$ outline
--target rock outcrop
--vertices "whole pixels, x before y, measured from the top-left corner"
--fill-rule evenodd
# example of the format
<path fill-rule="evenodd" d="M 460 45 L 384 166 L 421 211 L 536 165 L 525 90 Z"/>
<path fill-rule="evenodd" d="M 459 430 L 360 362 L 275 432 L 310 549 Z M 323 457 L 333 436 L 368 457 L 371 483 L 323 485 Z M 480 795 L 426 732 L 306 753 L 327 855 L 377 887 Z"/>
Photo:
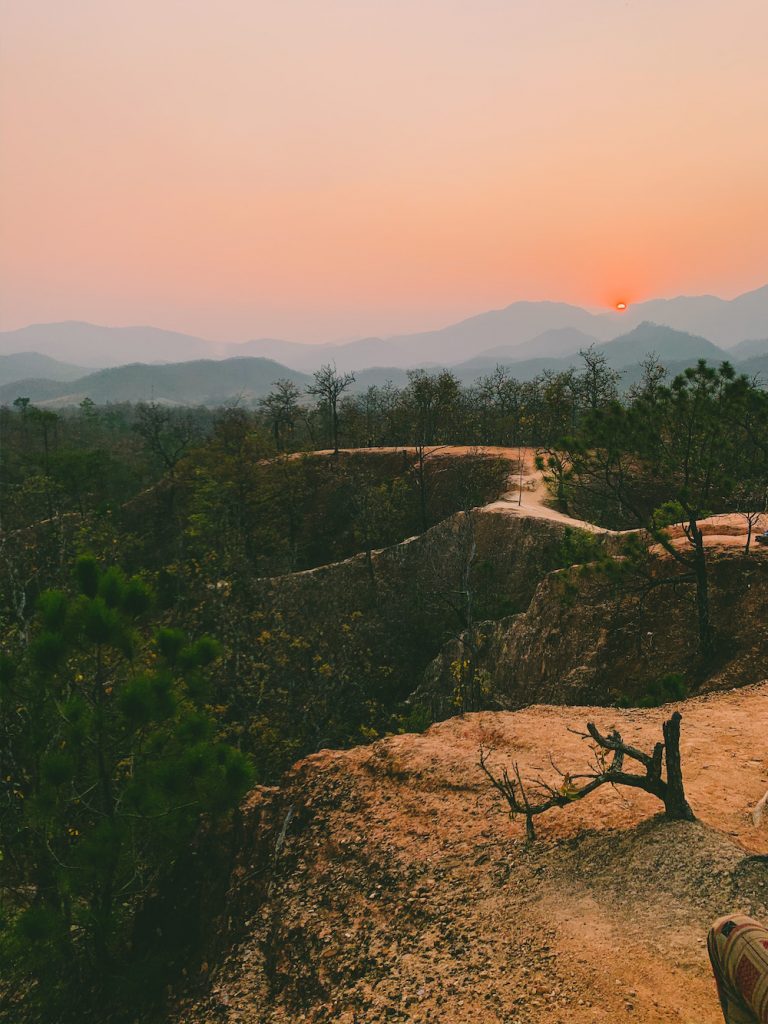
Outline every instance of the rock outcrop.
<path fill-rule="evenodd" d="M 699 822 L 667 822 L 655 816 L 659 805 L 644 792 L 606 787 L 587 799 L 538 819 L 539 840 L 529 845 L 521 822 L 510 821 L 477 766 L 478 747 L 492 747 L 495 766 L 517 762 L 525 778 L 551 772 L 549 756 L 560 766 L 580 770 L 588 763 L 589 749 L 570 729 L 591 720 L 618 727 L 627 740 L 649 749 L 670 710 L 533 707 L 521 712 L 481 713 L 453 718 L 420 735 L 403 735 L 344 752 L 323 751 L 297 764 L 280 791 L 258 791 L 245 806 L 240 850 L 216 927 L 216 967 L 196 973 L 204 990 L 187 996 L 172 1015 L 179 1024 L 383 1024 L 390 1021 L 451 1024 L 602 1024 L 627 1018 L 643 1024 L 717 1024 L 722 1020 L 706 959 L 705 936 L 710 920 L 726 911 L 768 914 L 766 866 L 750 854 L 764 850 L 768 835 L 753 824 L 749 810 L 765 792 L 764 723 L 768 684 L 683 701 L 682 764 L 689 798 Z"/>
<path fill-rule="evenodd" d="M 609 583 L 601 574 L 585 574 L 577 567 L 548 574 L 538 584 L 527 611 L 498 621 L 481 623 L 477 632 L 481 638 L 475 665 L 485 676 L 489 706 L 519 708 L 535 702 L 613 704 L 618 699 L 639 700 L 661 676 L 676 672 L 685 677 L 692 689 L 743 685 L 763 679 L 768 658 L 768 624 L 764 612 L 768 598 L 768 557 L 759 551 L 746 560 L 738 549 L 710 555 L 711 618 L 720 636 L 727 639 L 719 657 L 702 681 L 696 674 L 697 625 L 694 588 L 692 583 L 679 581 L 649 590 L 636 586 L 631 578 Z M 464 644 L 454 638 L 426 670 L 425 681 L 413 700 L 428 705 L 437 719 L 455 711 L 451 704 L 456 659 L 466 656 Z"/>
<path fill-rule="evenodd" d="M 380 650 L 390 659 L 397 678 L 408 678 L 414 688 L 427 664 L 450 638 L 459 635 L 464 627 L 466 595 L 471 594 L 473 616 L 495 620 L 527 609 L 540 581 L 560 563 L 562 543 L 568 527 L 558 522 L 509 515 L 487 509 L 476 509 L 469 514 L 458 513 L 416 537 L 372 553 L 370 565 L 364 553 L 337 563 L 302 572 L 258 581 L 252 586 L 248 604 L 255 609 L 278 610 L 285 627 L 301 633 L 310 615 L 314 630 L 324 630 L 343 646 L 345 639 L 338 626 L 356 612 L 364 613 L 380 639 Z"/>

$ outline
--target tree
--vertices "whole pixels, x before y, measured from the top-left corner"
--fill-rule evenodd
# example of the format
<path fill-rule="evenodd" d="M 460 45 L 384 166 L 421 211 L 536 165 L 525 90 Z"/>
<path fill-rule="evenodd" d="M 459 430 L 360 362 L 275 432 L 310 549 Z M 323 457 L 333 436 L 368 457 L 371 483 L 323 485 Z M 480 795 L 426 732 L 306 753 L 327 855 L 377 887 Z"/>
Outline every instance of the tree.
<path fill-rule="evenodd" d="M 520 441 L 524 390 L 522 384 L 512 376 L 506 367 L 497 364 L 493 372 L 487 376 L 479 378 L 477 382 L 478 397 L 485 414 L 485 421 L 482 428 L 484 440 L 499 445 L 508 444 L 515 447 Z"/>
<path fill-rule="evenodd" d="M 337 373 L 335 364 L 326 364 L 314 373 L 314 384 L 308 386 L 306 390 L 309 395 L 316 397 L 326 406 L 328 418 L 330 441 L 335 454 L 339 452 L 339 427 L 338 406 L 339 398 L 355 381 L 355 373 L 349 373 L 341 375 Z"/>
<path fill-rule="evenodd" d="M 285 446 L 285 436 L 293 432 L 299 413 L 299 401 L 300 391 L 294 382 L 288 379 L 279 379 L 273 383 L 271 393 L 258 403 L 271 427 L 276 449 L 281 452 Z"/>
<path fill-rule="evenodd" d="M 354 538 L 365 553 L 367 569 L 372 583 L 375 579 L 372 551 L 376 547 L 391 540 L 391 531 L 393 524 L 402 522 L 406 495 L 405 481 L 399 476 L 390 482 L 386 481 L 377 482 L 370 474 L 353 474 L 352 515 L 352 526 Z"/>
<path fill-rule="evenodd" d="M 448 369 L 434 374 L 421 370 L 408 371 L 409 384 L 408 389 L 416 410 L 416 419 L 414 440 L 423 445 L 432 445 L 438 440 L 442 440 L 447 415 L 456 408 L 461 391 L 460 381 Z"/>
<path fill-rule="evenodd" d="M 251 780 L 250 766 L 242 754 L 218 740 L 208 709 L 208 670 L 219 654 L 218 645 L 207 636 L 191 642 L 181 631 L 149 627 L 152 594 L 138 578 L 127 578 L 118 568 L 101 569 L 91 557 L 77 561 L 77 594 L 46 590 L 38 599 L 36 627 L 28 650 L 0 661 L 0 776 L 4 780 L 0 819 L 0 875 L 4 892 L 0 939 L 4 977 L 12 970 L 25 979 L 28 999 L 39 1001 L 45 1019 L 63 1019 L 65 1008 L 81 1007 L 90 989 L 105 998 L 128 964 L 131 926 L 136 914 L 192 839 L 204 815 L 224 816 L 236 806 Z"/>
<path fill-rule="evenodd" d="M 671 386 L 660 386 L 626 406 L 615 402 L 588 415 L 577 439 L 571 446 L 575 476 L 586 486 L 611 492 L 624 511 L 659 544 L 695 585 L 699 650 L 705 660 L 714 655 L 715 633 L 710 619 L 707 553 L 699 521 L 716 512 L 732 511 L 737 486 L 747 480 L 768 479 L 768 397 L 743 377 L 737 377 L 728 362 L 716 370 L 703 361 L 676 377 Z M 682 546 L 667 530 L 674 524 L 682 525 Z"/>
<path fill-rule="evenodd" d="M 423 443 L 419 443 L 414 446 L 414 459 L 410 467 L 412 471 L 417 485 L 418 493 L 421 532 L 427 531 L 429 524 L 429 499 L 431 491 L 430 484 L 430 474 L 428 467 L 434 457 L 444 446 L 428 449 Z"/>
<path fill-rule="evenodd" d="M 507 802 L 511 815 L 525 816 L 528 839 L 535 839 L 534 817 L 556 807 L 563 807 L 584 798 L 603 785 L 623 785 L 643 790 L 658 798 L 664 804 L 665 816 L 672 820 L 695 820 L 684 791 L 679 742 L 681 715 L 676 711 L 663 725 L 663 742 L 657 742 L 651 755 L 625 743 L 616 729 L 604 737 L 593 723 L 588 723 L 583 738 L 592 740 L 593 763 L 589 772 L 576 774 L 562 771 L 551 761 L 560 781 L 556 786 L 539 779 L 527 790 L 517 763 L 513 765 L 513 775 L 504 767 L 500 776 L 495 776 L 488 765 L 489 751 L 480 748 L 479 766 L 501 797 Z M 623 770 L 625 759 L 633 760 L 644 768 L 644 775 Z M 666 760 L 666 780 L 662 775 Z"/>
<path fill-rule="evenodd" d="M 216 418 L 212 437 L 188 459 L 178 479 L 184 498 L 185 523 L 178 532 L 183 533 L 187 552 L 216 579 L 248 578 L 248 574 L 271 569 L 270 558 L 284 547 L 286 540 L 281 538 L 284 515 L 278 503 L 281 488 L 275 479 L 277 466 L 268 460 L 269 440 L 255 423 L 253 414 L 241 408 L 223 409 Z"/>
<path fill-rule="evenodd" d="M 744 520 L 747 527 L 747 536 L 744 551 L 745 557 L 749 555 L 751 543 L 754 531 L 759 525 L 768 512 L 768 483 L 764 480 L 752 480 L 738 482 L 735 491 L 735 510 Z"/>
<path fill-rule="evenodd" d="M 664 385 L 668 375 L 667 371 L 655 352 L 647 355 L 640 364 L 641 372 L 640 378 L 630 386 L 627 392 L 628 397 L 631 401 L 641 398 L 653 401 L 657 396 L 660 388 Z"/>
<path fill-rule="evenodd" d="M 567 514 L 569 510 L 568 493 L 568 484 L 573 476 L 573 462 L 571 454 L 566 450 L 552 447 L 544 449 L 536 453 L 535 460 L 535 466 L 542 474 L 544 481 L 554 490 L 558 510 Z"/>
<path fill-rule="evenodd" d="M 617 399 L 618 395 L 618 384 L 622 375 L 617 371 L 610 368 L 605 353 L 597 350 L 593 344 L 586 349 L 580 350 L 579 354 L 583 361 L 584 367 L 578 379 L 582 401 L 585 407 L 593 411 L 602 407 Z"/>
<path fill-rule="evenodd" d="M 135 428 L 151 455 L 156 459 L 172 479 L 178 463 L 200 436 L 199 424 L 191 409 L 170 409 L 152 401 L 151 403 L 141 403 L 136 407 L 138 416 Z"/>

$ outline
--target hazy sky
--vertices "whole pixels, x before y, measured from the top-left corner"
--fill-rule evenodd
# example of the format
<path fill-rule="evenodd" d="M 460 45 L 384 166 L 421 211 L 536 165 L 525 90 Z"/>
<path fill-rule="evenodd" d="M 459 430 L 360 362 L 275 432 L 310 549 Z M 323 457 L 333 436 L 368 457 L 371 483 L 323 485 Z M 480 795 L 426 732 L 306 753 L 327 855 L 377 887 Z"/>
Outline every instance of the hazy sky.
<path fill-rule="evenodd" d="M 588 305 L 704 291 L 730 296 L 768 281 L 768 1 L 747 0 L 0 0 L 0 192 L 0 328 L 64 318 L 112 324 L 148 323 L 224 339 L 270 336 L 317 340 L 431 327 L 521 298 L 553 298 Z"/>

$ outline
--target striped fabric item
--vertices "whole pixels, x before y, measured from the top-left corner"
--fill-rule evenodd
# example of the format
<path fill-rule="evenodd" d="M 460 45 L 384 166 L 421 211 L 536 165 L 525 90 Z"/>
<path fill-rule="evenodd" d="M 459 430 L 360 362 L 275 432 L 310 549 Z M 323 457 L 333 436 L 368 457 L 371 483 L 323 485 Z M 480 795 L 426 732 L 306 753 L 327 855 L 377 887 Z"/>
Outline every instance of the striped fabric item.
<path fill-rule="evenodd" d="M 726 1024 L 768 1024 L 768 929 L 753 919 L 743 915 L 732 915 L 718 919 L 711 928 L 707 941 L 709 953 Z"/>

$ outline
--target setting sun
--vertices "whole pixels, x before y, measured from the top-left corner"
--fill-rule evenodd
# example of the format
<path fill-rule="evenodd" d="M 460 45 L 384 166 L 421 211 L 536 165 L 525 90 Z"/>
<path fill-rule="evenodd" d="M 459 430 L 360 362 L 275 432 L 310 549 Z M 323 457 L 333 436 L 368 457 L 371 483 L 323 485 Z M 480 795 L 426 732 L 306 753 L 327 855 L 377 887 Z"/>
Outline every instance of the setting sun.
<path fill-rule="evenodd" d="M 619 311 L 624 311 L 628 308 L 626 302 L 620 301 L 618 303 L 617 301 L 615 308 Z"/>

